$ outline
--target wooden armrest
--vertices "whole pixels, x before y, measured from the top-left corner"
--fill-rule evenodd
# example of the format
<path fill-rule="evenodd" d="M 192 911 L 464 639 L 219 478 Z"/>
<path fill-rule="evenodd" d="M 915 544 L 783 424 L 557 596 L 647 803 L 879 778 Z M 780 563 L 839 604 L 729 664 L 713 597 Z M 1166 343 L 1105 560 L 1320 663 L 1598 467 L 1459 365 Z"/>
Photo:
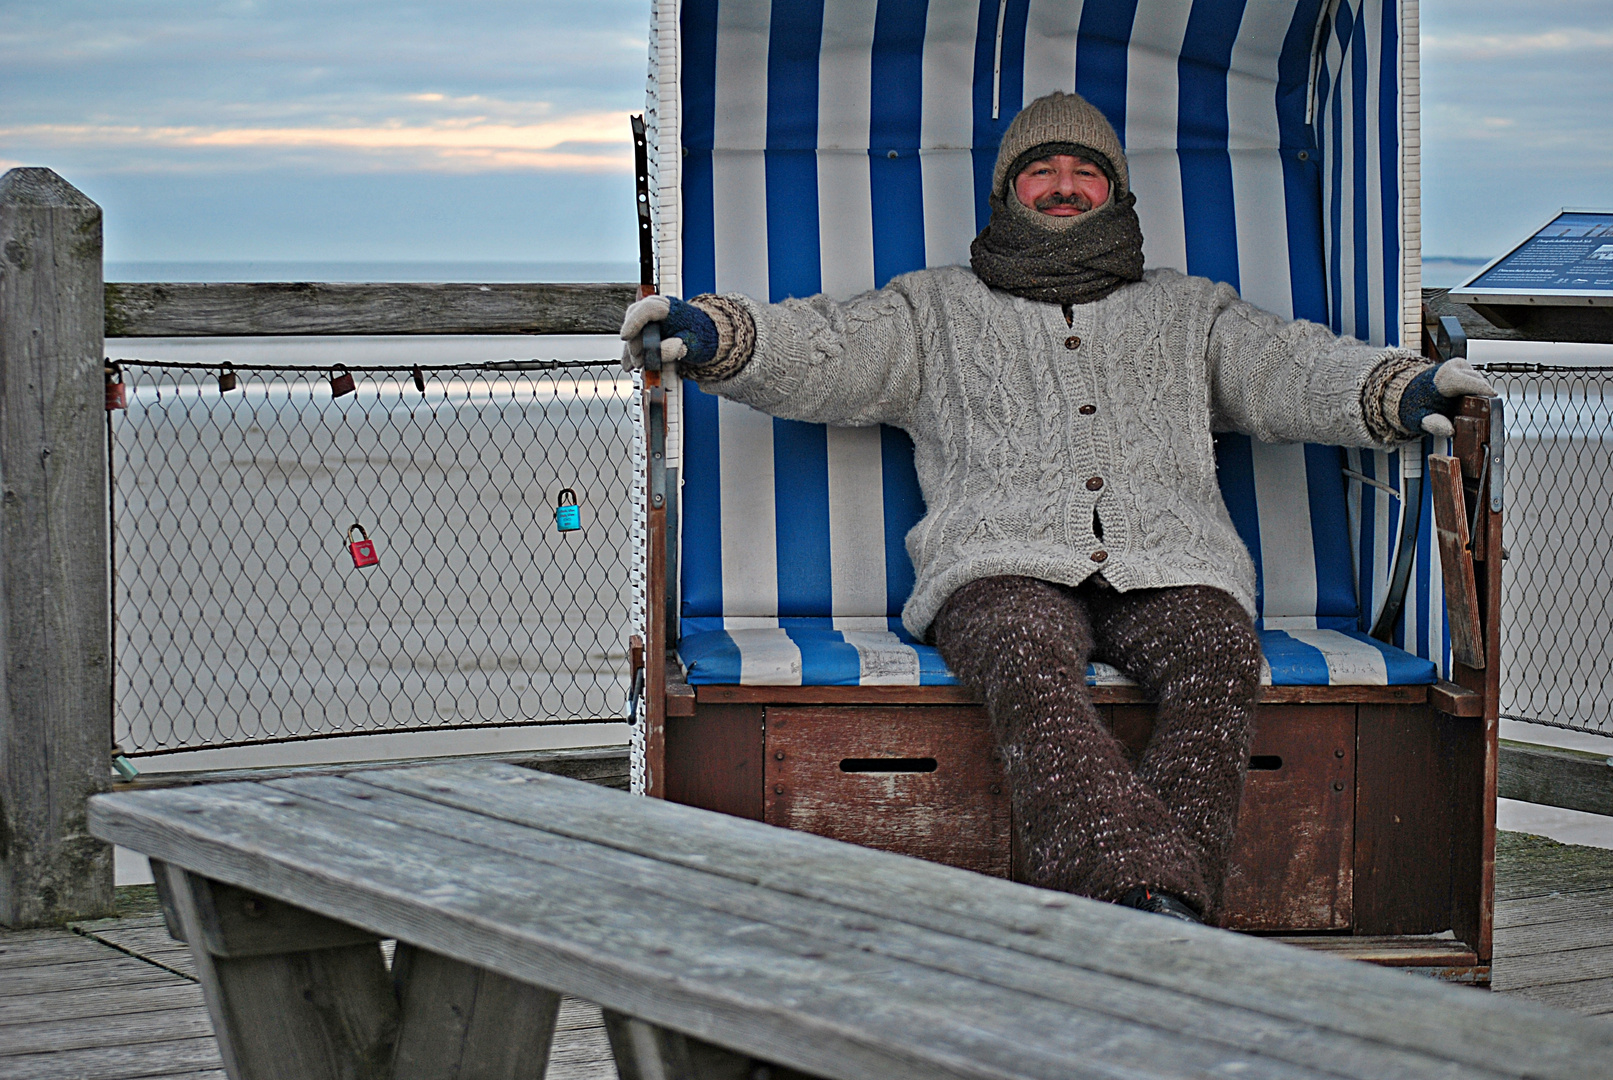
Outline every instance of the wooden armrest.
<path fill-rule="evenodd" d="M 670 676 L 666 689 L 666 716 L 694 716 L 696 708 L 696 689 L 683 681 L 671 681 Z"/>
<path fill-rule="evenodd" d="M 1481 717 L 1484 711 L 1484 697 L 1478 693 L 1446 680 L 1440 680 L 1430 687 L 1429 701 L 1437 711 L 1459 717 Z"/>

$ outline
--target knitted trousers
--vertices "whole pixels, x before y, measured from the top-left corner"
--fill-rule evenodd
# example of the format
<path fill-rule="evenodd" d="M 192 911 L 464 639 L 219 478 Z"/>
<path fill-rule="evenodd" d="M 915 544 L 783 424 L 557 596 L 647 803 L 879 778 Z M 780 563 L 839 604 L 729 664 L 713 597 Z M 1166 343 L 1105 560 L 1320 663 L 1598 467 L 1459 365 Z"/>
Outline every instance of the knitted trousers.
<path fill-rule="evenodd" d="M 957 678 L 983 696 L 1006 773 L 1019 836 L 1031 883 L 1113 902 L 1137 885 L 1172 892 L 1212 917 L 1218 904 L 1246 772 L 1261 665 L 1261 651 L 1250 618 L 1229 594 L 1203 586 L 1117 592 L 1099 579 L 1073 588 L 1025 577 L 999 576 L 973 581 L 952 595 L 933 621 L 936 645 Z M 1097 713 L 1084 679 L 1090 656 L 1127 672 L 1160 705 L 1150 742 L 1134 763 Z"/>

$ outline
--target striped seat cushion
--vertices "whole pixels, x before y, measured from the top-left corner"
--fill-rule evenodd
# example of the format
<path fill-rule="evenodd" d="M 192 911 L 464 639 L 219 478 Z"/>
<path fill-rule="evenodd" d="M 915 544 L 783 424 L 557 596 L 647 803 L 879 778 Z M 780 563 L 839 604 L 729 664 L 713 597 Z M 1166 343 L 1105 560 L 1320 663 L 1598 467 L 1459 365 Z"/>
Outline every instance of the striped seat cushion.
<path fill-rule="evenodd" d="M 763 686 L 956 685 L 935 647 L 915 642 L 894 618 L 881 627 L 879 620 L 786 619 L 775 627 L 724 629 L 708 620 L 688 620 L 679 650 L 691 684 L 733 684 Z M 1369 686 L 1430 684 L 1436 680 L 1434 664 L 1354 630 L 1295 629 L 1260 631 L 1265 661 L 1261 683 L 1278 686 Z M 1087 677 L 1088 685 L 1129 685 L 1130 681 L 1110 665 L 1090 664 Z"/>

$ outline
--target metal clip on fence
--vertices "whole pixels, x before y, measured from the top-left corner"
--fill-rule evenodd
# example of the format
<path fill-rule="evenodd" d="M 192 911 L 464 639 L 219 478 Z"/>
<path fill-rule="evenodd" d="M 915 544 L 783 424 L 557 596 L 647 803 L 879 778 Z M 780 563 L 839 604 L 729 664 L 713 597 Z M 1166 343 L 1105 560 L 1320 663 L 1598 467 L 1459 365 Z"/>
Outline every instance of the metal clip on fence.
<path fill-rule="evenodd" d="M 1434 336 L 1435 349 L 1441 360 L 1467 357 L 1468 345 L 1466 334 L 1459 321 L 1455 316 L 1446 315 L 1439 318 Z"/>
<path fill-rule="evenodd" d="M 111 361 L 104 367 L 105 389 L 105 407 L 107 411 L 127 410 L 127 388 L 124 382 L 120 364 Z"/>
<path fill-rule="evenodd" d="M 653 382 L 647 387 L 649 402 L 649 494 L 652 509 L 664 509 L 666 504 L 665 445 L 666 419 L 665 391 L 659 380 L 661 369 L 661 327 L 659 323 L 650 323 L 645 327 L 642 339 L 645 371 L 653 374 Z"/>

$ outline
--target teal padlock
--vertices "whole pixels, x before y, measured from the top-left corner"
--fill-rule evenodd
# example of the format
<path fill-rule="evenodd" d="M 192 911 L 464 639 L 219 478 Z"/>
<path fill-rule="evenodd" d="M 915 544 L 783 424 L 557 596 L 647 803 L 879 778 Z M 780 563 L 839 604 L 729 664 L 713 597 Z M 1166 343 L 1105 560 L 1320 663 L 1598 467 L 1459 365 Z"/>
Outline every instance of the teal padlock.
<path fill-rule="evenodd" d="M 565 488 L 558 493 L 555 519 L 557 530 L 561 532 L 577 531 L 581 529 L 580 512 L 576 494 L 573 489 Z"/>

